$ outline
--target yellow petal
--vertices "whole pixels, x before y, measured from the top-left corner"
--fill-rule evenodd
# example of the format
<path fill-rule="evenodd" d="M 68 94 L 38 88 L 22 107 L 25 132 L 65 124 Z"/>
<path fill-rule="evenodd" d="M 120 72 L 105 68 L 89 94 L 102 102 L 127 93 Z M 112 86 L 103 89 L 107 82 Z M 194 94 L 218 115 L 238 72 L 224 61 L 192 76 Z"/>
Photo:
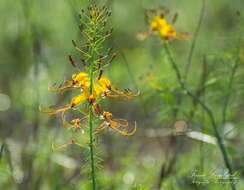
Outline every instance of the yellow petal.
<path fill-rule="evenodd" d="M 79 81 L 83 80 L 83 79 L 88 77 L 88 74 L 84 72 L 80 72 L 80 73 L 72 75 L 72 79 L 75 80 Z"/>
<path fill-rule="evenodd" d="M 111 88 L 111 84 L 110 80 L 106 77 L 101 77 L 100 80 L 98 80 L 99 85 L 101 85 L 103 89 L 106 89 L 104 90 L 109 89 Z"/>
<path fill-rule="evenodd" d="M 77 84 L 77 83 L 82 87 L 85 85 L 87 85 L 87 83 L 89 80 L 88 74 L 84 72 L 79 72 L 81 73 L 75 74 L 72 76 L 73 82 Z"/>
<path fill-rule="evenodd" d="M 161 16 L 155 16 L 152 20 L 150 26 L 151 30 L 156 31 L 158 31 L 164 27 L 168 24 L 166 20 L 165 19 L 160 17 Z"/>
<path fill-rule="evenodd" d="M 96 97 L 102 94 L 106 89 L 105 89 L 99 85 L 98 84 L 94 84 L 94 92 L 93 92 Z"/>
<path fill-rule="evenodd" d="M 159 17 L 157 20 L 158 26 L 160 28 L 164 27 L 169 24 L 167 22 L 166 20 Z"/>
<path fill-rule="evenodd" d="M 87 97 L 84 92 L 80 95 L 76 96 L 72 98 L 71 103 L 71 107 L 74 107 L 78 105 L 82 102 L 86 100 L 87 98 Z"/>
<path fill-rule="evenodd" d="M 176 38 L 176 32 L 172 26 L 170 25 L 166 25 L 166 26 L 161 29 L 160 29 L 159 33 L 162 38 L 168 39 L 172 39 Z"/>
<path fill-rule="evenodd" d="M 156 21 L 152 21 L 150 25 L 150 27 L 152 31 L 156 31 L 158 29 L 158 25 Z"/>

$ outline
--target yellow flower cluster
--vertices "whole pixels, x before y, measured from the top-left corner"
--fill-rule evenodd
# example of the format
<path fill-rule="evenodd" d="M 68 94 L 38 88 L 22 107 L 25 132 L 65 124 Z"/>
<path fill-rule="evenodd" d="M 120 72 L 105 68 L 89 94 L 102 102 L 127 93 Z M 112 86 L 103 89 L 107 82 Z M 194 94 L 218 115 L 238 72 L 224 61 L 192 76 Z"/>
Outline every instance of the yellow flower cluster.
<path fill-rule="evenodd" d="M 54 115 L 60 112 L 64 112 L 63 113 L 67 110 L 75 107 L 86 101 L 90 104 L 92 104 L 97 100 L 100 98 L 109 97 L 113 97 L 113 95 L 115 91 L 112 93 L 111 83 L 109 79 L 106 77 L 101 77 L 100 79 L 96 79 L 93 83 L 93 90 L 91 94 L 90 91 L 90 80 L 89 75 L 85 72 L 80 72 L 72 75 L 72 79 L 64 82 L 61 86 L 57 87 L 49 87 L 49 90 L 60 93 L 62 93 L 68 90 L 71 90 L 76 89 L 80 90 L 80 94 L 72 98 L 69 104 L 66 105 L 61 108 L 53 109 L 45 109 L 41 108 L 41 111 L 44 112 L 48 113 L 50 115 Z M 126 97 L 126 93 L 120 93 L 125 95 Z"/>
<path fill-rule="evenodd" d="M 112 114 L 109 112 L 103 112 L 98 104 L 100 99 L 107 98 L 120 98 L 124 99 L 129 100 L 133 97 L 139 95 L 133 93 L 128 89 L 121 91 L 112 87 L 110 80 L 106 77 L 102 76 L 93 80 L 92 87 L 92 92 L 90 92 L 90 88 L 91 80 L 87 72 L 80 72 L 72 75 L 72 79 L 64 82 L 62 86 L 56 87 L 52 87 L 48 88 L 52 91 L 55 91 L 61 93 L 68 90 L 74 90 L 72 89 L 80 90 L 80 95 L 75 96 L 71 99 L 70 103 L 60 108 L 55 109 L 49 108 L 45 109 L 41 108 L 41 111 L 49 114 L 50 115 L 54 115 L 58 113 L 62 113 L 62 119 L 64 126 L 71 126 L 72 128 L 79 129 L 80 125 L 81 119 L 77 118 L 72 120 L 68 123 L 65 119 L 65 112 L 70 109 L 74 109 L 81 104 L 86 102 L 92 106 L 95 114 L 100 117 L 104 120 L 101 124 L 96 131 L 96 133 L 100 132 L 103 129 L 107 127 L 111 128 L 123 135 L 131 135 L 136 131 L 136 126 L 132 132 L 128 132 L 120 129 L 121 127 L 128 128 L 128 122 L 125 120 L 119 119 L 112 119 Z"/>
<path fill-rule="evenodd" d="M 160 36 L 162 38 L 166 40 L 173 39 L 177 38 L 177 35 L 175 30 L 172 25 L 169 24 L 166 20 L 166 19 L 159 16 L 155 16 L 152 20 L 150 24 L 150 27 L 152 31 L 157 32 Z"/>
<path fill-rule="evenodd" d="M 93 91 L 91 95 L 89 91 L 90 87 L 90 78 L 89 78 L 87 73 L 83 72 L 79 72 L 81 73 L 75 74 L 72 76 L 72 80 L 73 84 L 75 87 L 81 88 L 81 94 L 72 98 L 71 103 L 70 102 L 71 107 L 74 107 L 87 100 L 90 103 L 92 103 L 97 99 L 101 97 L 108 91 L 111 89 L 111 83 L 109 79 L 105 77 L 101 77 L 98 81 L 98 78 L 93 84 Z"/>

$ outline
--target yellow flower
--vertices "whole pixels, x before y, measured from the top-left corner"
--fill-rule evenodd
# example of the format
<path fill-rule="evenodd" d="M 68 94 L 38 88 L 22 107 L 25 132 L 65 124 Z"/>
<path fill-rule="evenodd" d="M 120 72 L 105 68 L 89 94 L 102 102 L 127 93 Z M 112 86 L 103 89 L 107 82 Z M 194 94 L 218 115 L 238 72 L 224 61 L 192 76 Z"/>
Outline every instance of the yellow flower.
<path fill-rule="evenodd" d="M 88 100 L 89 103 L 93 103 L 107 88 L 107 86 L 111 85 L 109 79 L 102 77 L 101 80 L 102 78 L 101 82 L 95 83 L 93 85 L 93 93 L 91 94 L 89 93 L 90 85 L 90 78 L 89 78 L 87 73 L 83 72 L 79 72 L 81 73 L 75 74 L 72 77 L 72 78 L 74 85 L 78 85 L 82 89 L 83 93 L 80 95 L 73 98 L 71 102 L 71 107 L 73 107 L 77 105 L 86 100 Z"/>
<path fill-rule="evenodd" d="M 90 83 L 89 80 L 88 74 L 84 72 L 80 72 L 80 73 L 72 75 L 73 84 L 83 88 L 89 88 Z"/>
<path fill-rule="evenodd" d="M 176 39 L 176 32 L 171 25 L 166 25 L 166 26 L 161 29 L 160 29 L 159 33 L 162 38 L 167 39 Z"/>
<path fill-rule="evenodd" d="M 152 31 L 159 31 L 159 30 L 169 24 L 167 22 L 164 18 L 162 18 L 159 16 L 155 16 L 152 20 L 150 26 Z"/>
<path fill-rule="evenodd" d="M 83 79 L 88 78 L 88 74 L 84 72 L 81 72 L 77 74 L 73 74 L 72 77 L 73 81 L 78 82 L 82 81 Z"/>
<path fill-rule="evenodd" d="M 99 85 L 95 83 L 93 86 L 93 90 L 92 94 L 90 94 L 89 89 L 90 88 L 83 88 L 82 90 L 82 94 L 79 95 L 74 97 L 73 99 L 72 97 L 71 103 L 71 107 L 74 107 L 78 105 L 87 100 L 89 104 L 90 103 L 94 103 L 100 96 L 103 92 L 103 90 Z"/>
<path fill-rule="evenodd" d="M 71 107 L 74 107 L 78 105 L 83 102 L 88 98 L 86 93 L 85 92 L 81 92 L 83 93 L 79 95 L 72 98 L 71 103 L 70 102 Z"/>
<path fill-rule="evenodd" d="M 98 81 L 99 85 L 100 84 L 104 91 L 112 89 L 111 88 L 111 83 L 109 79 L 105 77 L 101 77 Z"/>
<path fill-rule="evenodd" d="M 93 87 L 93 93 L 95 96 L 95 97 L 99 96 L 104 92 L 104 88 L 99 85 L 95 83 Z"/>
<path fill-rule="evenodd" d="M 126 89 L 124 91 L 120 91 L 116 89 L 112 88 L 111 82 L 108 78 L 103 76 L 99 79 L 95 80 L 92 87 L 92 93 L 90 93 L 90 78 L 88 74 L 84 72 L 80 72 L 72 75 L 72 80 L 67 81 L 62 85 L 56 88 L 54 87 L 51 89 L 55 91 L 63 92 L 67 90 L 78 89 L 82 91 L 79 95 L 75 96 L 71 99 L 70 103 L 61 108 L 55 109 L 50 108 L 46 109 L 40 109 L 44 112 L 50 115 L 54 115 L 60 113 L 62 114 L 62 119 L 64 126 L 71 125 L 71 126 L 76 125 L 71 122 L 67 122 L 65 119 L 65 114 L 67 110 L 73 109 L 83 103 L 87 102 L 93 106 L 97 105 L 99 98 L 122 98 L 127 100 L 133 97 L 138 95 L 131 92 L 130 90 Z M 124 129 L 122 130 L 118 128 L 122 127 L 126 127 L 128 124 L 126 120 L 112 120 L 112 114 L 109 112 L 104 112 L 103 115 L 104 122 L 102 123 L 104 128 L 108 122 L 109 123 L 109 127 L 115 130 L 124 135 L 130 135 L 134 133 L 135 129 L 130 133 Z"/>
<path fill-rule="evenodd" d="M 167 20 L 159 16 L 155 16 L 152 20 L 150 26 L 151 30 L 155 32 L 158 32 L 161 38 L 168 40 L 169 39 L 176 39 L 177 35 L 175 30 L 172 25 L 171 25 L 166 21 Z"/>

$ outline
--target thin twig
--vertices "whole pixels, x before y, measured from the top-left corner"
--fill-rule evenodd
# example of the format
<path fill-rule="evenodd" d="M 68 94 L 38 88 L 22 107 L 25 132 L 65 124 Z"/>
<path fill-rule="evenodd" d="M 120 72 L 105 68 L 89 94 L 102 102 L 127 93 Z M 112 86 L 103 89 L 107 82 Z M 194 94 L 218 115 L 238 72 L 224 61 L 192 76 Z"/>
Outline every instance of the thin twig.
<path fill-rule="evenodd" d="M 202 4 L 199 20 L 194 34 L 192 43 L 190 49 L 189 56 L 188 54 L 188 59 L 185 69 L 185 73 L 184 80 L 186 81 L 187 79 L 189 70 L 191 66 L 192 62 L 193 55 L 197 40 L 201 26 L 204 15 L 205 9 L 205 0 L 202 0 Z"/>
<path fill-rule="evenodd" d="M 235 75 L 239 65 L 240 59 L 239 54 L 240 50 L 240 46 L 239 45 L 237 53 L 237 57 L 231 71 L 231 73 L 228 85 L 228 91 L 224 100 L 224 104 L 222 112 L 222 127 L 225 124 L 226 120 L 226 114 L 227 110 L 231 95 L 233 83 Z"/>
<path fill-rule="evenodd" d="M 205 85 L 208 75 L 207 63 L 206 59 L 206 55 L 203 56 L 202 68 L 202 72 L 198 87 L 195 92 L 195 96 L 200 97 L 202 96 L 205 91 Z M 195 110 L 197 106 L 197 101 L 193 99 L 192 102 L 192 108 L 189 115 L 190 118 L 194 118 Z"/>

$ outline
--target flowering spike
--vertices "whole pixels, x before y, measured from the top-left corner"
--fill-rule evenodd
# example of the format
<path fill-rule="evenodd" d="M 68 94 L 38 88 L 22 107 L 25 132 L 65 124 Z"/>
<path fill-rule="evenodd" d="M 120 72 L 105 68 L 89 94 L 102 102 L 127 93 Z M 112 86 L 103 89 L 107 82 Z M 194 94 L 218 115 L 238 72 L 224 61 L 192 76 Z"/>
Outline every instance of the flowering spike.
<path fill-rule="evenodd" d="M 104 74 L 104 69 L 116 58 L 116 53 L 113 53 L 112 48 L 106 49 L 105 42 L 111 35 L 113 31 L 112 29 L 106 29 L 105 26 L 107 22 L 107 18 L 111 16 L 111 12 L 105 7 L 101 8 L 95 5 L 91 5 L 85 11 L 81 10 L 82 14 L 79 15 L 80 21 L 79 29 L 83 37 L 83 44 L 79 44 L 72 40 L 72 43 L 75 49 L 79 52 L 80 56 L 81 64 L 83 64 L 82 71 L 76 72 L 69 77 L 71 78 L 58 86 L 54 85 L 49 87 L 50 91 L 59 93 L 63 93 L 67 91 L 71 91 L 75 93 L 72 97 L 70 101 L 60 108 L 40 108 L 41 111 L 50 115 L 61 114 L 62 123 L 64 127 L 72 132 L 72 134 L 80 131 L 83 135 L 85 131 L 82 126 L 83 123 L 89 126 L 89 142 L 84 143 L 89 146 L 91 168 L 92 184 L 92 189 L 96 189 L 96 180 L 94 158 L 95 152 L 94 139 L 93 135 L 102 132 L 104 129 L 109 128 L 124 136 L 129 136 L 134 134 L 136 130 L 136 123 L 132 130 L 130 129 L 128 121 L 123 119 L 115 119 L 112 117 L 112 113 L 103 111 L 100 105 L 104 99 L 115 98 L 126 100 L 129 100 L 138 95 L 140 93 L 133 93 L 130 89 L 118 90 L 108 78 Z M 74 144 L 83 148 L 84 146 L 80 144 L 73 138 L 68 142 L 55 147 L 53 144 L 53 150 L 60 150 Z M 68 55 L 69 62 L 75 68 L 79 69 L 78 64 L 74 60 L 71 55 Z M 71 115 L 71 119 L 66 120 L 66 114 L 70 113 L 71 110 L 71 114 L 75 112 L 83 115 L 79 117 Z M 96 129 L 94 126 L 95 121 L 99 121 L 100 119 L 99 125 Z"/>
<path fill-rule="evenodd" d="M 140 93 L 133 93 L 130 89 L 121 90 L 117 89 L 110 80 L 110 79 L 104 76 L 104 68 L 110 64 L 114 60 L 116 56 L 111 47 L 106 49 L 104 45 L 105 40 L 112 34 L 113 29 L 104 29 L 107 22 L 107 18 L 112 14 L 105 6 L 101 8 L 92 4 L 86 11 L 82 10 L 79 16 L 81 22 L 79 28 L 84 38 L 83 44 L 78 44 L 75 40 L 71 40 L 74 47 L 80 54 L 81 65 L 83 63 L 83 71 L 80 71 L 78 65 L 70 54 L 68 58 L 71 65 L 79 70 L 71 76 L 69 80 L 65 81 L 59 86 L 55 85 L 49 87 L 50 91 L 62 94 L 67 91 L 71 91 L 75 93 L 69 102 L 60 108 L 40 108 L 41 111 L 50 115 L 61 114 L 62 123 L 64 127 L 70 129 L 75 132 L 81 130 L 81 122 L 86 122 L 90 123 L 91 118 L 95 119 L 99 117 L 102 121 L 96 131 L 101 131 L 108 127 L 125 136 L 134 134 L 136 126 L 132 131 L 129 131 L 129 124 L 127 120 L 119 119 L 113 119 L 111 112 L 104 112 L 99 103 L 105 99 L 116 98 L 125 100 L 129 100 L 138 95 Z M 82 118 L 76 117 L 68 121 L 66 119 L 66 115 L 69 111 L 76 112 L 81 111 L 82 105 L 89 108 L 89 118 L 87 112 Z M 60 146 L 61 148 L 73 144 L 78 144 L 70 142 Z"/>

